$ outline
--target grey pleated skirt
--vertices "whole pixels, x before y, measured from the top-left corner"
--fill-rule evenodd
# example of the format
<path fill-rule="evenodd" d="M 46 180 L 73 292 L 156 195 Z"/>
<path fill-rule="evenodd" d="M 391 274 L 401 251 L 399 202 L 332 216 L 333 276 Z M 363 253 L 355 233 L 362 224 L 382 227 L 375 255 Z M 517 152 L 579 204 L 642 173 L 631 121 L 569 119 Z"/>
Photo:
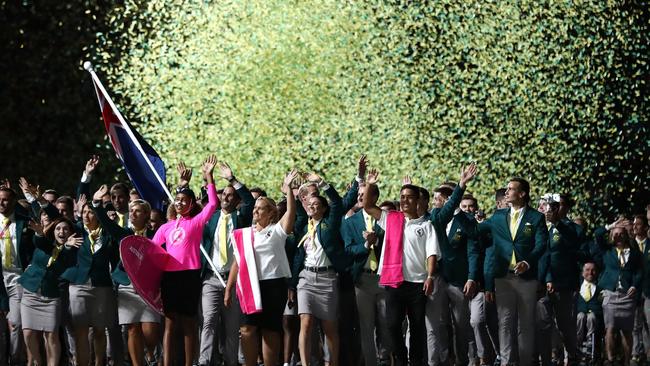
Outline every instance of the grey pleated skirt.
<path fill-rule="evenodd" d="M 51 332 L 58 331 L 61 324 L 62 304 L 61 298 L 52 298 L 41 295 L 37 293 L 33 293 L 27 290 L 23 290 L 23 292 L 20 309 L 22 324 L 22 329 L 28 329 L 38 331 Z"/>
<path fill-rule="evenodd" d="M 605 327 L 626 331 L 632 331 L 634 327 L 636 304 L 635 296 L 627 297 L 625 293 L 602 290 L 603 300 L 602 307 Z"/>
<path fill-rule="evenodd" d="M 161 316 L 153 310 L 151 308 L 134 289 L 131 284 L 126 286 L 120 285 L 118 289 L 118 314 L 119 324 L 122 325 L 147 322 L 158 323 L 161 321 Z"/>
<path fill-rule="evenodd" d="M 299 280 L 297 288 L 298 310 L 298 314 L 310 314 L 319 319 L 324 320 L 336 320 L 338 315 L 338 276 L 334 270 L 330 270 L 326 272 L 316 273 L 303 269 L 299 275 Z"/>
<path fill-rule="evenodd" d="M 116 294 L 112 287 L 95 287 L 91 285 L 70 285 L 69 289 L 70 309 L 72 326 L 76 328 L 80 326 L 91 326 L 101 328 L 111 326 L 114 322 L 117 313 L 116 308 Z"/>

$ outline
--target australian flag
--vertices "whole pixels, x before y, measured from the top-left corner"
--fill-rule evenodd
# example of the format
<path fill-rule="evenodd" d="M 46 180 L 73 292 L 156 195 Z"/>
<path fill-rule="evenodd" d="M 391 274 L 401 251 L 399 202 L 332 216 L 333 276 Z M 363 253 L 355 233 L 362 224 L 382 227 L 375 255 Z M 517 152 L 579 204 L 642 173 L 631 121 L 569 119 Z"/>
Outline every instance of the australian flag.
<path fill-rule="evenodd" d="M 164 162 L 152 147 L 133 129 L 116 108 L 97 76 L 92 69 L 92 65 L 83 65 L 91 74 L 108 137 L 118 157 L 121 161 L 130 179 L 141 197 L 150 203 L 151 207 L 163 210 L 169 195 L 166 185 L 166 178 Z"/>

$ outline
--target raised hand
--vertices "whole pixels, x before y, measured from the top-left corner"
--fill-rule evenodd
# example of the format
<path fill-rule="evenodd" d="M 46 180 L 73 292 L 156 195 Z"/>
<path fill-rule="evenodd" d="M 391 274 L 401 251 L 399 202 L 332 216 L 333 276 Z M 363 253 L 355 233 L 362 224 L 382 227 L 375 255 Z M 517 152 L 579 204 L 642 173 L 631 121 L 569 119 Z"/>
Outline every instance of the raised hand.
<path fill-rule="evenodd" d="M 281 189 L 283 193 L 288 195 L 290 192 L 291 186 L 294 181 L 298 176 L 299 172 L 295 169 L 292 169 L 285 177 L 283 181 L 283 183 Z"/>
<path fill-rule="evenodd" d="M 412 181 L 411 177 L 409 175 L 405 175 L 402 180 L 402 185 L 407 185 L 413 184 Z"/>
<path fill-rule="evenodd" d="M 370 169 L 367 175 L 366 182 L 368 184 L 377 184 L 379 176 L 379 172 L 378 170 L 373 168 L 374 169 Z"/>
<path fill-rule="evenodd" d="M 367 168 L 369 161 L 367 160 L 367 156 L 364 154 L 362 154 L 358 162 L 358 177 L 363 178 L 365 177 Z"/>
<path fill-rule="evenodd" d="M 86 163 L 84 171 L 86 175 L 92 175 L 99 163 L 99 156 L 95 155 L 93 155 Z"/>
<path fill-rule="evenodd" d="M 6 178 L 0 180 L 0 188 L 6 188 L 11 189 L 11 185 L 10 181 Z"/>
<path fill-rule="evenodd" d="M 64 244 L 67 248 L 68 247 L 80 248 L 83 242 L 83 237 L 79 236 L 78 237 L 76 233 L 75 235 L 71 235 L 66 241 Z"/>
<path fill-rule="evenodd" d="M 43 225 L 33 220 L 30 220 L 28 223 L 28 227 L 38 235 L 43 237 L 44 233 Z"/>
<path fill-rule="evenodd" d="M 77 200 L 75 202 L 75 213 L 76 211 L 78 217 L 80 217 L 82 216 L 83 208 L 87 203 L 87 199 L 85 194 L 81 194 Z"/>
<path fill-rule="evenodd" d="M 40 191 L 40 186 L 35 186 L 29 183 L 24 177 L 20 177 L 19 180 L 19 186 L 26 197 L 27 194 L 29 194 L 33 197 L 38 200 L 41 196 Z"/>
<path fill-rule="evenodd" d="M 177 171 L 179 175 L 179 186 L 182 187 L 188 187 L 192 176 L 192 172 L 193 172 L 191 168 L 187 168 L 184 162 L 182 161 L 178 163 L 177 167 Z"/>
<path fill-rule="evenodd" d="M 102 201 L 102 197 L 108 193 L 108 188 L 106 184 L 104 184 L 100 186 L 100 187 L 94 194 L 92 200 L 94 202 L 100 202 Z"/>
<path fill-rule="evenodd" d="M 204 177 L 208 184 L 214 183 L 213 176 L 213 172 L 215 167 L 217 163 L 217 159 L 215 155 L 211 155 L 207 157 L 202 166 L 202 170 Z"/>
<path fill-rule="evenodd" d="M 459 185 L 461 188 L 465 188 L 466 184 L 470 181 L 475 177 L 477 172 L 477 168 L 475 163 L 471 163 L 470 165 L 461 169 L 461 172 L 459 181 Z"/>
<path fill-rule="evenodd" d="M 232 170 L 228 164 L 229 163 L 224 162 L 220 162 L 219 164 L 219 168 L 220 172 L 219 175 L 220 177 L 229 181 L 233 178 L 233 175 Z"/>
<path fill-rule="evenodd" d="M 324 179 L 317 174 L 313 172 L 311 172 L 304 176 L 304 177 L 306 181 L 311 182 L 318 183 L 322 181 Z"/>

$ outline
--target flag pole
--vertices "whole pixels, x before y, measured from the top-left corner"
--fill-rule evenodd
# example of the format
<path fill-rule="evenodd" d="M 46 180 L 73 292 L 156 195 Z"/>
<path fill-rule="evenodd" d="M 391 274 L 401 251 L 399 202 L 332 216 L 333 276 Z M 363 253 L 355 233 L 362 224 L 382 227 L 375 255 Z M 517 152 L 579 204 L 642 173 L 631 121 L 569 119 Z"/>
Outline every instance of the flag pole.
<path fill-rule="evenodd" d="M 95 84 L 100 90 L 120 122 L 122 126 L 133 141 L 138 150 L 157 179 L 158 183 L 162 186 L 170 201 L 170 205 L 174 200 L 174 199 L 167 187 L 149 159 L 145 152 L 118 109 L 116 107 L 110 96 L 105 89 L 103 85 L 94 71 L 92 63 L 86 60 L 83 65 L 84 69 L 89 72 Z M 217 270 L 215 265 L 202 245 L 199 245 L 201 252 L 212 269 L 214 274 L 217 276 L 220 282 L 225 288 L 226 284 Z"/>

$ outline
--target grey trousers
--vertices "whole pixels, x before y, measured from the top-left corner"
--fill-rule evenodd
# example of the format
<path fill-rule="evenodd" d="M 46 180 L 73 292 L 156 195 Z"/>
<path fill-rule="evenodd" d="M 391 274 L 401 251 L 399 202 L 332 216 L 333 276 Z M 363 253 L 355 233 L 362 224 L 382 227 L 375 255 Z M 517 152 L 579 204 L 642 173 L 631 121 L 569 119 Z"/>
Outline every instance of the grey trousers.
<path fill-rule="evenodd" d="M 219 359 L 223 360 L 225 366 L 229 366 L 238 365 L 239 334 L 240 308 L 234 287 L 231 296 L 232 302 L 229 308 L 224 307 L 224 288 L 221 284 L 216 276 L 213 274 L 203 282 L 201 303 L 202 305 L 203 321 L 201 333 L 199 364 L 204 365 L 208 365 L 219 364 Z"/>
<path fill-rule="evenodd" d="M 356 301 L 359 317 L 360 337 L 363 356 L 366 366 L 377 366 L 377 356 L 381 359 L 388 359 L 388 352 L 385 346 L 389 336 L 386 332 L 386 292 L 384 288 L 379 285 L 379 276 L 374 274 L 366 273 L 361 274 L 355 285 L 355 291 Z"/>
<path fill-rule="evenodd" d="M 532 365 L 534 352 L 535 336 L 537 293 L 538 280 L 533 279 L 525 280 L 509 272 L 505 277 L 495 279 L 495 288 L 496 302 L 499 321 L 499 337 L 501 361 L 502 365 L 515 365 L 528 366 Z"/>
<path fill-rule="evenodd" d="M 465 298 L 462 289 L 446 283 L 439 275 L 434 281 L 434 291 L 427 301 L 426 312 L 426 321 L 428 360 L 430 366 L 448 363 L 449 347 L 455 343 L 449 341 L 448 330 L 450 315 L 454 325 L 456 352 L 456 363 L 464 365 L 468 364 L 468 351 L 470 342 L 474 341 L 474 336 L 470 323 L 470 314 L 469 299 Z"/>
<path fill-rule="evenodd" d="M 569 290 L 560 290 L 539 300 L 540 302 L 538 309 L 538 324 L 539 338 L 538 345 L 541 358 L 543 362 L 550 362 L 553 345 L 554 333 L 556 326 L 562 339 L 569 361 L 573 361 L 578 358 L 578 354 L 576 332 L 576 292 Z"/>
<path fill-rule="evenodd" d="M 470 302 L 470 324 L 472 328 L 476 347 L 477 357 L 484 359 L 490 360 L 495 358 L 498 351 L 498 319 L 496 315 L 496 308 L 494 304 L 485 302 L 485 292 L 478 292 Z M 492 328 L 488 325 L 492 323 Z"/>
<path fill-rule="evenodd" d="M 633 332 L 633 341 L 632 356 L 644 356 L 648 350 L 650 352 L 650 337 L 646 313 L 650 313 L 648 310 L 644 310 L 644 305 L 647 300 L 644 295 L 642 304 L 637 306 L 635 312 L 635 318 Z"/>
<path fill-rule="evenodd" d="M 600 358 L 603 327 L 602 320 L 598 318 L 595 314 L 590 312 L 591 313 L 578 313 L 576 318 L 577 340 L 578 347 L 582 348 L 584 343 L 587 342 L 589 346 L 580 350 L 583 355 L 590 355 L 592 359 L 598 359 Z"/>
<path fill-rule="evenodd" d="M 17 284 L 16 285 L 6 287 L 9 298 L 9 311 L 6 321 L 0 321 L 0 366 L 9 365 L 11 359 L 11 364 L 22 363 L 26 361 L 25 347 L 21 328 L 20 305 L 23 290 L 21 286 Z M 9 343 L 9 350 L 4 350 L 4 345 Z M 9 337 L 9 342 L 7 342 L 7 334 Z M 9 328 L 9 323 L 11 323 L 12 328 Z"/>

